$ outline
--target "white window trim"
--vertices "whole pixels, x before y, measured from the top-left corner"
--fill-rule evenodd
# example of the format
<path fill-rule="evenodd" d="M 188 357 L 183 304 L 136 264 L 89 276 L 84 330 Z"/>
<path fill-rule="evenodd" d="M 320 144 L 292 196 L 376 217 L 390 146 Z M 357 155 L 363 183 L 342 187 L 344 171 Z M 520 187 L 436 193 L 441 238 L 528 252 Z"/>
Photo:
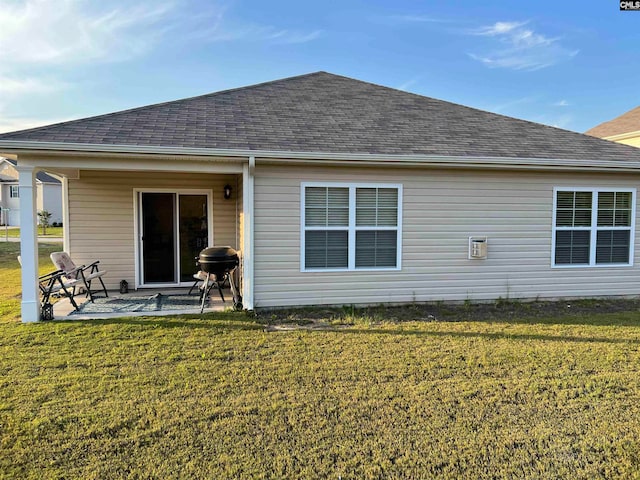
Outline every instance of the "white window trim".
<path fill-rule="evenodd" d="M 12 198 L 16 199 L 20 198 L 19 191 L 19 185 L 9 185 L 9 197 Z M 17 192 L 14 196 L 14 191 Z"/>
<path fill-rule="evenodd" d="M 611 186 L 613 187 L 554 187 L 553 192 L 552 238 L 551 253 L 551 267 L 555 269 L 578 268 L 601 268 L 632 267 L 634 264 L 635 247 L 634 249 L 636 214 L 636 188 L 626 188 Z M 557 200 L 557 191 L 588 192 L 592 192 L 591 227 L 556 227 Z M 601 192 L 628 192 L 632 194 L 631 205 L 631 220 L 630 227 L 597 227 L 597 195 L 594 194 Z M 588 264 L 555 264 L 556 234 L 558 230 L 562 231 L 571 230 L 577 230 L 590 231 L 590 255 Z M 606 263 L 596 264 L 596 252 L 597 232 L 603 230 L 630 230 L 629 263 Z"/>
<path fill-rule="evenodd" d="M 402 248 L 403 188 L 402 184 L 370 183 L 335 182 L 302 182 L 300 194 L 300 210 L 301 214 L 300 225 L 300 272 L 307 272 L 384 271 L 401 271 Z M 307 187 L 323 187 L 332 188 L 336 187 L 349 188 L 349 221 L 347 227 L 328 226 L 324 227 L 305 227 L 305 193 Z M 326 231 L 331 230 L 348 231 L 348 268 L 305 268 L 305 258 L 306 230 L 315 230 Z M 376 227 L 364 227 L 355 225 L 356 213 L 356 188 L 390 188 L 397 189 L 398 193 L 397 218 L 397 226 L 393 227 L 384 226 Z M 355 246 L 356 231 L 373 229 L 397 231 L 396 267 L 355 267 Z"/>

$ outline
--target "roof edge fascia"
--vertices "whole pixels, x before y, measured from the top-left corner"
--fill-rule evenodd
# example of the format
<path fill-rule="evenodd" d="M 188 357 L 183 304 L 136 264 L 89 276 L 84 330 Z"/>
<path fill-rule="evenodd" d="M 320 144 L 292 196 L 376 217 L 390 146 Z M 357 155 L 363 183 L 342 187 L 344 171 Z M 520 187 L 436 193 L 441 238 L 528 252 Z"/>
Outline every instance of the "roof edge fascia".
<path fill-rule="evenodd" d="M 447 156 L 443 155 L 349 153 L 333 152 L 305 152 L 238 149 L 224 149 L 188 147 L 84 144 L 80 143 L 19 141 L 10 140 L 0 140 L 0 151 L 7 153 L 23 153 L 46 152 L 52 154 L 67 152 L 101 153 L 118 155 L 135 154 L 216 157 L 236 158 L 240 161 L 248 161 L 249 157 L 276 163 L 314 163 L 341 164 L 381 166 L 429 166 L 454 167 L 540 169 L 596 171 L 640 171 L 640 161 L 560 159 L 548 158 Z"/>

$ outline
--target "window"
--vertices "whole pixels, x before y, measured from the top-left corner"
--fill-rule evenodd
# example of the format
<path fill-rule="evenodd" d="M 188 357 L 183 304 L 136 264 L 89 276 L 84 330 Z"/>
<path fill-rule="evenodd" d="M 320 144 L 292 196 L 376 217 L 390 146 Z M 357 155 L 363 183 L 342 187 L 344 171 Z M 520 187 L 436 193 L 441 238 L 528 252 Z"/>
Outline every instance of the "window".
<path fill-rule="evenodd" d="M 554 232 L 554 241 L 553 264 L 557 266 L 595 266 L 632 265 L 633 249 L 635 206 L 635 189 L 614 190 L 610 189 L 563 189 L 555 189 Z"/>
<path fill-rule="evenodd" d="M 302 237 L 301 270 L 345 270 L 368 269 L 400 269 L 401 221 L 401 186 L 391 185 L 302 184 Z"/>
<path fill-rule="evenodd" d="M 10 188 L 10 198 L 19 198 L 19 186 L 17 185 L 11 185 Z"/>

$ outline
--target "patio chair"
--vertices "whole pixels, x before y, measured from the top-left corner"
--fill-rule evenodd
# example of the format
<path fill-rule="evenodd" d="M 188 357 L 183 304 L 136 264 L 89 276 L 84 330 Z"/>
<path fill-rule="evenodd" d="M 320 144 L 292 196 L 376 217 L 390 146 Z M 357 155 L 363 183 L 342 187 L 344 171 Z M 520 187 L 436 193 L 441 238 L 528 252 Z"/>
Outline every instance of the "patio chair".
<path fill-rule="evenodd" d="M 101 277 L 108 272 L 98 269 L 99 260 L 87 265 L 76 266 L 69 256 L 67 252 L 55 252 L 50 255 L 51 260 L 57 268 L 63 271 L 65 276 L 69 279 L 74 279 L 79 281 L 85 290 L 86 294 L 93 303 L 94 299 L 94 293 L 99 292 L 100 290 L 104 291 L 105 296 L 108 297 L 107 289 Z M 103 288 L 91 290 L 91 283 L 97 279 Z"/>
<path fill-rule="evenodd" d="M 75 290 L 79 280 L 67 278 L 62 270 L 57 270 L 38 277 L 38 285 L 41 295 L 41 300 L 43 317 L 48 316 L 43 314 L 47 308 L 51 308 L 50 299 L 52 295 L 63 295 L 68 297 L 75 310 L 80 309 L 74 299 L 75 294 Z M 18 262 L 22 265 L 21 260 L 21 256 L 17 256 Z M 52 319 L 52 315 L 50 318 L 42 318 L 45 319 Z"/>

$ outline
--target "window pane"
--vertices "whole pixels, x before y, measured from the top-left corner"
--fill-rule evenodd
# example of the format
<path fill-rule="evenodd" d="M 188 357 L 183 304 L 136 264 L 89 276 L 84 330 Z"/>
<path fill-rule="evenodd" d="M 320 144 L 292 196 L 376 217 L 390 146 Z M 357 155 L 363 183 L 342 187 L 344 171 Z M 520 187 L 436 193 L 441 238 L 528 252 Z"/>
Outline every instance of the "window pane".
<path fill-rule="evenodd" d="M 583 209 L 576 209 L 574 213 L 574 219 L 573 226 L 591 226 L 591 215 L 592 213 L 590 208 L 589 210 Z"/>
<path fill-rule="evenodd" d="M 631 214 L 630 210 L 615 210 L 614 226 L 631 226 Z"/>
<path fill-rule="evenodd" d="M 597 264 L 610 263 L 629 263 L 630 237 L 630 232 L 627 230 L 603 230 L 597 232 L 596 261 Z"/>
<path fill-rule="evenodd" d="M 305 199 L 306 207 L 320 207 L 325 208 L 327 201 L 327 187 L 306 187 L 305 195 Z"/>
<path fill-rule="evenodd" d="M 558 191 L 556 201 L 556 226 L 591 226 L 591 205 L 592 192 L 576 192 Z"/>
<path fill-rule="evenodd" d="M 327 226 L 327 211 L 325 208 L 307 207 L 305 210 L 305 226 Z"/>
<path fill-rule="evenodd" d="M 379 188 L 378 191 L 378 204 L 379 208 L 397 208 L 398 202 L 398 190 L 395 188 Z"/>
<path fill-rule="evenodd" d="M 377 189 L 373 188 L 356 188 L 356 204 L 357 208 L 376 208 L 377 204 Z"/>
<path fill-rule="evenodd" d="M 356 267 L 395 267 L 397 258 L 397 231 L 358 231 L 356 234 Z"/>
<path fill-rule="evenodd" d="M 617 209 L 631 209 L 631 196 L 632 198 L 631 192 L 616 192 L 615 207 Z"/>
<path fill-rule="evenodd" d="M 558 210 L 556 213 L 556 226 L 573 226 L 573 210 Z"/>
<path fill-rule="evenodd" d="M 338 187 L 332 187 L 328 189 L 328 203 L 329 207 L 344 207 L 348 208 L 349 196 L 349 192 L 348 188 Z"/>
<path fill-rule="evenodd" d="M 574 203 L 574 192 L 560 191 L 557 194 L 557 208 L 569 209 L 573 209 Z"/>
<path fill-rule="evenodd" d="M 395 227 L 398 223 L 397 216 L 397 208 L 378 208 L 377 226 L 391 226 Z"/>
<path fill-rule="evenodd" d="M 356 188 L 356 226 L 397 226 L 398 192 L 397 188 Z"/>
<path fill-rule="evenodd" d="M 598 209 L 613 209 L 615 205 L 615 196 L 614 192 L 600 192 L 598 195 Z"/>
<path fill-rule="evenodd" d="M 631 192 L 600 192 L 598 195 L 598 226 L 631 226 Z"/>
<path fill-rule="evenodd" d="M 349 206 L 349 189 L 341 187 L 332 187 L 328 189 L 328 226 L 348 226 Z"/>
<path fill-rule="evenodd" d="M 307 231 L 305 234 L 305 268 L 348 268 L 348 231 Z"/>
<path fill-rule="evenodd" d="M 349 209 L 348 208 L 329 208 L 328 215 L 328 226 L 348 226 Z"/>
<path fill-rule="evenodd" d="M 305 226 L 348 226 L 348 218 L 349 212 L 348 205 L 349 199 L 348 188 L 306 187 L 305 194 Z"/>
<path fill-rule="evenodd" d="M 356 226 L 376 226 L 376 208 L 356 208 Z"/>
<path fill-rule="evenodd" d="M 324 187 L 306 187 L 305 194 L 305 226 L 327 226 L 327 210 L 326 206 L 327 202 L 327 189 Z"/>
<path fill-rule="evenodd" d="M 598 226 L 614 226 L 614 210 L 604 209 L 598 209 Z"/>
<path fill-rule="evenodd" d="M 586 208 L 591 209 L 592 205 L 592 192 L 575 192 L 575 208 Z"/>
<path fill-rule="evenodd" d="M 373 188 L 356 188 L 356 226 L 377 226 L 377 189 Z"/>
<path fill-rule="evenodd" d="M 590 231 L 556 231 L 555 265 L 572 264 L 589 264 L 589 253 Z"/>

